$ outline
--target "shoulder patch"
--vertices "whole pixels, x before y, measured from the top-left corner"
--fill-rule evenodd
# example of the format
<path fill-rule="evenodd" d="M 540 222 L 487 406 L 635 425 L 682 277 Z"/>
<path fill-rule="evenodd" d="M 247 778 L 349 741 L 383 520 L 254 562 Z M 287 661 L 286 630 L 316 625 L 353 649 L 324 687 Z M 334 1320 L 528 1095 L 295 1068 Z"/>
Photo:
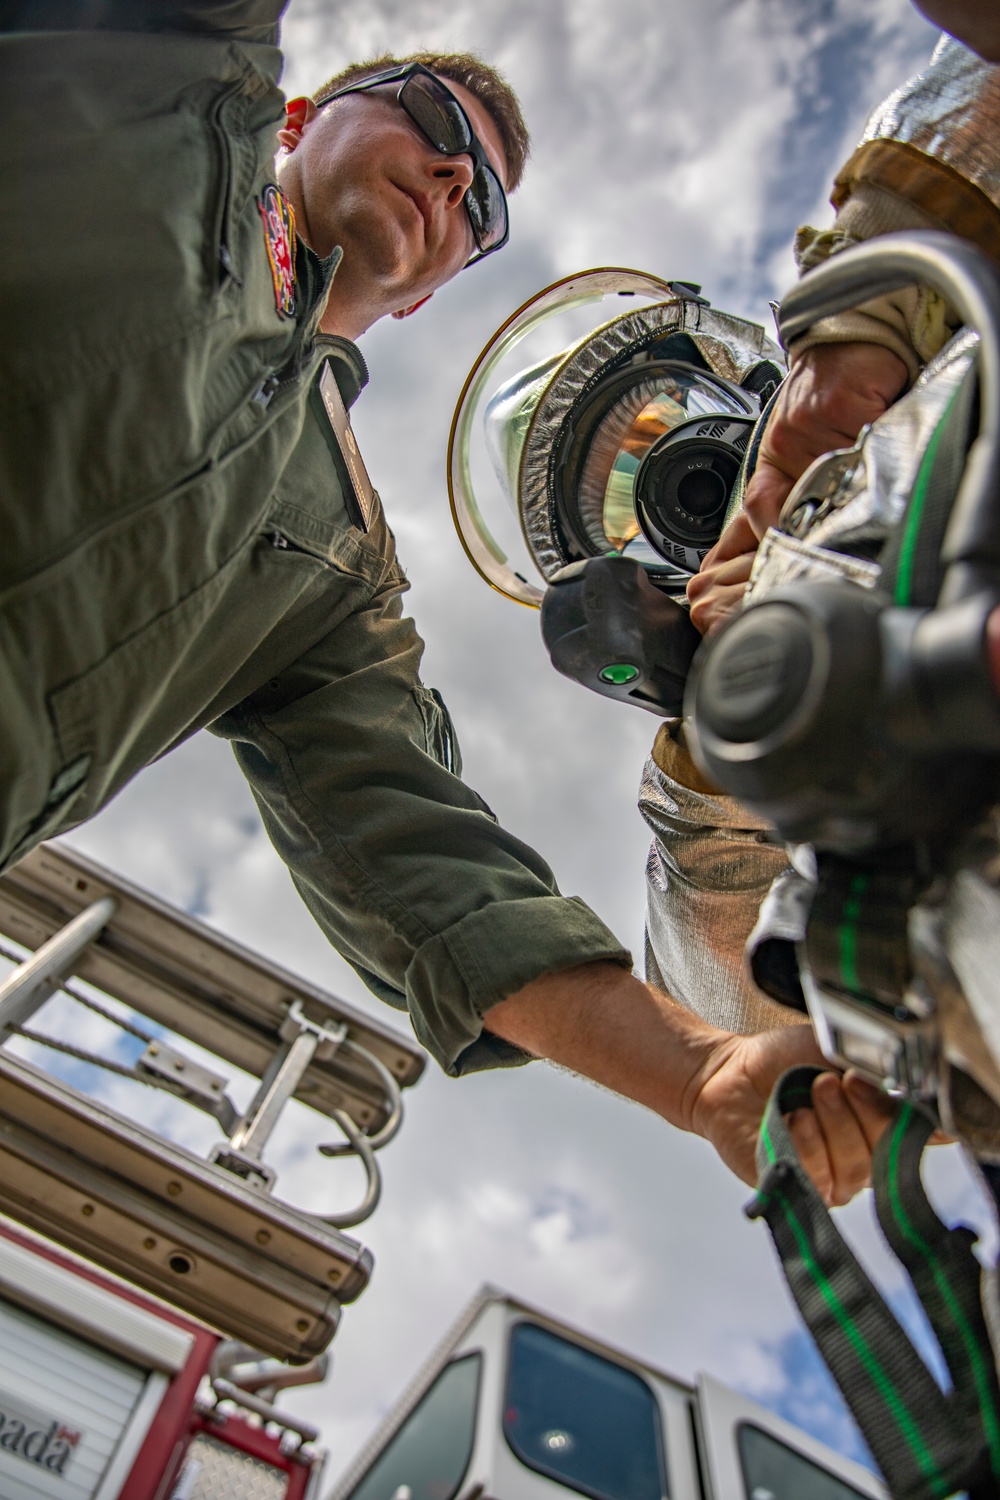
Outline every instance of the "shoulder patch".
<path fill-rule="evenodd" d="M 277 314 L 283 318 L 294 318 L 295 311 L 295 213 L 287 198 L 275 184 L 269 184 L 257 202 L 263 225 L 266 250 L 271 271 Z"/>

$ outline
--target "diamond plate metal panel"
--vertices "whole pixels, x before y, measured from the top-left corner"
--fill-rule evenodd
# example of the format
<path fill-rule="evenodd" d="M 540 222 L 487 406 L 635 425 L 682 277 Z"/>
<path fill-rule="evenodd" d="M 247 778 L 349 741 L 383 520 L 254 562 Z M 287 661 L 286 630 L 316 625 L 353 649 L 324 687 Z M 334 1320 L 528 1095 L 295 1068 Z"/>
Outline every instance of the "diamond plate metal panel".
<path fill-rule="evenodd" d="M 171 1500 L 284 1500 L 287 1487 L 287 1474 L 255 1458 L 203 1434 L 199 1434 L 191 1444 L 185 1464 Z"/>

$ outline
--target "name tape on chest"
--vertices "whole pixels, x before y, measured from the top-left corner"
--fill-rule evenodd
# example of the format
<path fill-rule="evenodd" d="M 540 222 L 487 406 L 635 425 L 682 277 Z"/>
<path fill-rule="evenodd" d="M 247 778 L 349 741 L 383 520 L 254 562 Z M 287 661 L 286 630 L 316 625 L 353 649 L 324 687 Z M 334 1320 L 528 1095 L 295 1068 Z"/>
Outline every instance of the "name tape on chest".
<path fill-rule="evenodd" d="M 349 416 L 330 366 L 326 363 L 320 377 L 319 388 L 324 408 L 335 436 L 350 481 L 352 494 L 345 496 L 353 524 L 366 533 L 370 528 L 375 506 L 375 495 L 350 424 Z"/>

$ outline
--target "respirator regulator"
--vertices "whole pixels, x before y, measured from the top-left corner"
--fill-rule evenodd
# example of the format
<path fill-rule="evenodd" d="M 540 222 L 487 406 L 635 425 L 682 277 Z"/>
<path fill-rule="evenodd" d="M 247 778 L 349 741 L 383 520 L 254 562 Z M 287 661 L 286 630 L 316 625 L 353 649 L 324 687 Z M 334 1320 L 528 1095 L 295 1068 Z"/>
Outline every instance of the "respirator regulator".
<path fill-rule="evenodd" d="M 596 691 L 664 713 L 679 712 L 687 670 L 699 640 L 685 608 L 685 588 L 735 509 L 737 481 L 758 415 L 785 373 L 780 350 L 757 325 L 712 309 L 697 287 L 615 267 L 581 272 L 547 287 L 515 312 L 493 336 L 468 377 L 456 410 L 449 446 L 449 490 L 455 522 L 466 553 L 484 580 L 511 599 L 541 609 L 543 636 L 557 669 Z M 522 339 L 552 338 L 551 320 L 609 296 L 644 300 L 510 376 L 500 369 Z M 482 440 L 500 488 L 487 521 L 487 489 L 471 482 L 475 417 L 485 399 Z M 511 565 L 498 537 L 514 512 L 517 522 L 516 546 L 539 584 Z"/>

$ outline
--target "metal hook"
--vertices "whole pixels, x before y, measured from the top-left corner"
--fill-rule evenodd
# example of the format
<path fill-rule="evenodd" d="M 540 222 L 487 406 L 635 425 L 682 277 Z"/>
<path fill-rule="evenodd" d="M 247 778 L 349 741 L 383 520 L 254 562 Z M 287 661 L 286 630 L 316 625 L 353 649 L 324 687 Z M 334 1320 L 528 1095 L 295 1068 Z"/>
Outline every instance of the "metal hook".
<path fill-rule="evenodd" d="M 375 1135 L 363 1137 L 373 1151 L 379 1150 L 391 1141 L 398 1131 L 402 1122 L 403 1108 L 399 1084 L 381 1060 L 352 1040 L 345 1038 L 340 1044 L 340 1051 L 349 1053 L 362 1060 L 372 1068 L 382 1084 L 391 1106 L 389 1116 L 385 1123 Z M 322 1147 L 324 1154 L 332 1157 L 353 1154 L 355 1149 L 349 1144 L 337 1143 Z"/>
<path fill-rule="evenodd" d="M 321 1145 L 318 1149 L 325 1156 L 340 1156 L 346 1154 L 356 1154 L 361 1160 L 365 1168 L 367 1180 L 365 1196 L 355 1209 L 337 1214 L 315 1216 L 335 1228 L 350 1228 L 362 1222 L 373 1213 L 380 1199 L 382 1184 L 380 1171 L 376 1161 L 372 1142 L 359 1130 L 346 1112 L 334 1109 L 332 1116 L 343 1131 L 349 1143 L 346 1147 L 338 1143 Z"/>

